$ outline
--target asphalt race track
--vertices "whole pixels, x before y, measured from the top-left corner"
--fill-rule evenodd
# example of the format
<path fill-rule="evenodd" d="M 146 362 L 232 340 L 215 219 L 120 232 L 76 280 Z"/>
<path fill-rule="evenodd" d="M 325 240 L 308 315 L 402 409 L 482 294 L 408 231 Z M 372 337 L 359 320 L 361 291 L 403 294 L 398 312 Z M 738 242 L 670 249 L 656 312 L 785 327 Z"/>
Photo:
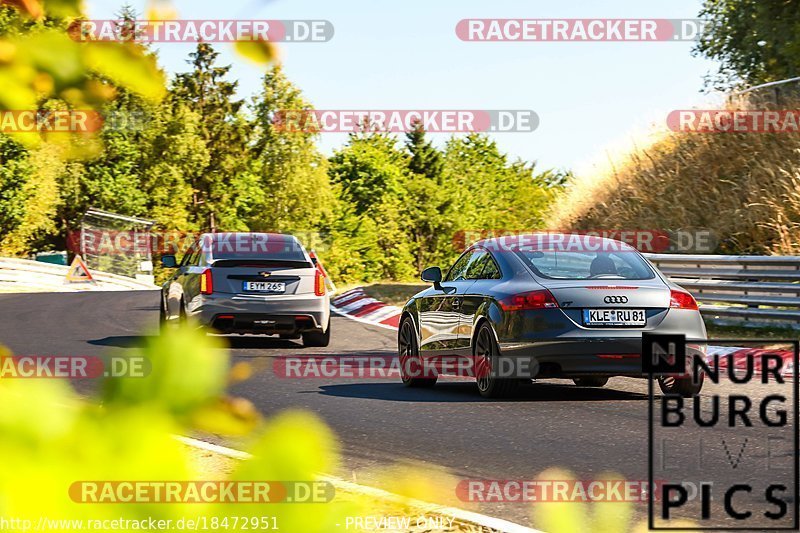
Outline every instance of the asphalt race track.
<path fill-rule="evenodd" d="M 374 481 L 374 470 L 397 461 L 421 462 L 446 468 L 455 478 L 532 479 L 548 467 L 568 468 L 581 479 L 592 479 L 608 471 L 630 480 L 647 480 L 647 383 L 643 380 L 613 378 L 604 389 L 581 389 L 567 382 L 543 382 L 524 387 L 516 398 L 503 401 L 486 401 L 479 396 L 474 384 L 466 380 L 446 379 L 431 390 L 405 389 L 397 379 L 288 379 L 275 376 L 272 363 L 277 355 L 358 354 L 394 355 L 396 333 L 334 315 L 331 347 L 323 349 L 304 349 L 298 341 L 239 336 L 230 340 L 235 360 L 248 360 L 258 371 L 251 380 L 237 386 L 233 392 L 249 399 L 266 415 L 291 407 L 301 407 L 320 414 L 341 439 L 344 455 L 340 476 L 363 483 Z M 0 342 L 19 355 L 92 355 L 129 353 L 142 342 L 141 332 L 154 332 L 158 322 L 157 292 L 94 292 L 90 293 L 0 294 Z M 531 503 L 495 503 L 482 505 L 476 510 L 531 526 Z M 637 517 L 645 519 L 647 503 L 635 503 Z M 77 387 L 90 395 L 91 386 L 84 382 Z M 221 443 L 236 446 L 236 442 L 215 439 Z M 707 385 L 703 396 L 715 390 Z"/>

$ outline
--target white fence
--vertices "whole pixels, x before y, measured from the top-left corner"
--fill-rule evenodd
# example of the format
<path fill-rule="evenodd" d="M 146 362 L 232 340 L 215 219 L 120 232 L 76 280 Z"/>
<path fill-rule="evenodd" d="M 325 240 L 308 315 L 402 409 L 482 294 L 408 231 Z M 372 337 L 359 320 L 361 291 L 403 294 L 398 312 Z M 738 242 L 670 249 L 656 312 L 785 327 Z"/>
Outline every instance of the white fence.
<path fill-rule="evenodd" d="M 158 288 L 150 280 L 146 279 L 141 280 L 97 271 L 90 271 L 96 283 L 66 283 L 66 275 L 70 267 L 23 259 L 9 258 L 0 258 L 0 290 L 27 292 L 69 292 L 85 290 L 153 290 Z"/>

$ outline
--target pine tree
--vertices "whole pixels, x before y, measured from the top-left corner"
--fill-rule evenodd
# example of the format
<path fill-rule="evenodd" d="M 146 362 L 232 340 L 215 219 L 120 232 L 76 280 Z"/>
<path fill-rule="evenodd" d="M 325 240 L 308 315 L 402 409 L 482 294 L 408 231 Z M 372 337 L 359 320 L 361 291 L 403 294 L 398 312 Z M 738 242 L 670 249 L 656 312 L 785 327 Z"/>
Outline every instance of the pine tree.
<path fill-rule="evenodd" d="M 237 214 L 234 208 L 237 184 L 246 170 L 246 146 L 247 138 L 244 123 L 238 115 L 244 101 L 235 99 L 237 83 L 224 80 L 231 67 L 214 65 L 219 54 L 208 43 L 199 43 L 189 62 L 193 67 L 192 72 L 177 74 L 170 96 L 173 114 L 178 117 L 188 109 L 198 114 L 199 133 L 204 142 L 208 157 L 206 164 L 196 168 L 187 177 L 193 190 L 191 211 L 194 221 L 200 226 L 213 232 L 220 227 L 229 227 L 237 224 Z"/>
<path fill-rule="evenodd" d="M 450 197 L 453 192 L 442 188 L 444 161 L 442 155 L 425 137 L 425 130 L 418 122 L 413 129 L 406 134 L 406 148 L 410 155 L 408 160 L 409 178 L 405 186 L 408 199 L 405 206 L 408 215 L 411 237 L 415 246 L 416 269 L 420 271 L 430 264 L 433 264 L 450 255 L 446 248 L 452 228 L 451 224 L 452 204 Z"/>
<path fill-rule="evenodd" d="M 416 122 L 412 130 L 406 134 L 406 146 L 411 156 L 409 163 L 409 170 L 413 173 L 419 175 L 423 175 L 440 183 L 441 178 L 444 167 L 444 162 L 441 153 L 430 142 L 426 141 L 424 127 L 420 122 Z"/>

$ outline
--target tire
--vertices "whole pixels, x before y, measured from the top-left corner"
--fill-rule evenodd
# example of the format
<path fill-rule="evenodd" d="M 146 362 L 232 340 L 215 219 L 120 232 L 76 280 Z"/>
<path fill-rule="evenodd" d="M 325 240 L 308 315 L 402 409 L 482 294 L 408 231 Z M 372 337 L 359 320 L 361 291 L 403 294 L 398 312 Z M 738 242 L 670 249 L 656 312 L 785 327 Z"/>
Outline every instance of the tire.
<path fill-rule="evenodd" d="M 159 316 L 159 329 L 162 333 L 166 329 L 168 324 L 164 302 L 163 298 L 162 296 L 159 308 L 160 313 Z"/>
<path fill-rule="evenodd" d="M 576 386 L 583 387 L 602 387 L 606 385 L 609 379 L 610 378 L 604 377 L 584 377 L 580 378 L 574 378 L 573 380 Z"/>
<path fill-rule="evenodd" d="M 438 375 L 434 375 L 431 377 L 419 377 L 417 374 L 423 369 L 419 354 L 415 330 L 412 319 L 407 316 L 401 324 L 398 333 L 398 359 L 400 364 L 401 380 L 406 387 L 421 388 L 427 388 L 432 387 L 437 383 Z"/>
<path fill-rule="evenodd" d="M 330 319 L 324 333 L 320 332 L 306 332 L 302 334 L 303 344 L 306 347 L 326 347 L 330 344 L 331 328 Z"/>
<path fill-rule="evenodd" d="M 185 324 L 187 320 L 186 314 L 183 302 L 180 303 L 179 316 L 175 319 L 168 319 L 164 301 L 162 300 L 160 307 L 160 329 L 162 333 L 166 331 L 179 328 Z"/>
<path fill-rule="evenodd" d="M 704 374 L 700 373 L 700 379 L 698 383 L 694 383 L 691 376 L 680 377 L 668 376 L 661 376 L 657 378 L 662 394 L 679 395 L 685 398 L 689 398 L 699 394 L 702 389 L 704 381 Z"/>
<path fill-rule="evenodd" d="M 476 381 L 480 395 L 487 398 L 505 398 L 511 396 L 517 389 L 521 380 L 517 379 L 498 378 L 492 374 L 492 369 L 497 367 L 500 353 L 491 326 L 484 321 L 479 328 L 473 348 L 474 365 Z"/>

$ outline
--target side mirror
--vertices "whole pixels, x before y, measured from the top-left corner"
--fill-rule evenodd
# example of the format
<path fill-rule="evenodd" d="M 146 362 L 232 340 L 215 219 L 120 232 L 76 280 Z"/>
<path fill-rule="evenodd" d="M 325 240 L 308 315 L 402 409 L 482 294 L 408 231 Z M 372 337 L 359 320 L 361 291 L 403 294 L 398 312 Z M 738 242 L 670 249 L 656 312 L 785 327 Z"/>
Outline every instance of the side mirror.
<path fill-rule="evenodd" d="M 442 272 L 439 266 L 433 266 L 426 269 L 422 271 L 421 276 L 422 281 L 433 283 L 435 289 L 440 289 L 440 283 L 442 280 Z"/>
<path fill-rule="evenodd" d="M 176 257 L 173 255 L 165 255 L 161 257 L 161 265 L 166 268 L 174 268 L 178 267 Z"/>

